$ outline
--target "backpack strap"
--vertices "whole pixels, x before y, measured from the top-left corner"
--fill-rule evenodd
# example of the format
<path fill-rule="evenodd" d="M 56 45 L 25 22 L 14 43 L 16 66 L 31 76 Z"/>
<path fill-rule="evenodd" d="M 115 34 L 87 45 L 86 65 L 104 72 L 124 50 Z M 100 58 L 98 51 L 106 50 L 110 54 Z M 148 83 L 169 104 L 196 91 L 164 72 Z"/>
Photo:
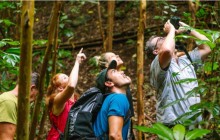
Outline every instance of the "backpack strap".
<path fill-rule="evenodd" d="M 125 118 L 124 119 L 124 125 L 129 121 L 132 115 L 131 112 L 131 110 L 129 109 L 126 114 Z"/>
<path fill-rule="evenodd" d="M 48 109 L 49 119 L 51 124 L 58 132 L 60 136 L 60 137 L 64 135 L 64 133 L 54 124 L 50 118 L 49 110 Z"/>

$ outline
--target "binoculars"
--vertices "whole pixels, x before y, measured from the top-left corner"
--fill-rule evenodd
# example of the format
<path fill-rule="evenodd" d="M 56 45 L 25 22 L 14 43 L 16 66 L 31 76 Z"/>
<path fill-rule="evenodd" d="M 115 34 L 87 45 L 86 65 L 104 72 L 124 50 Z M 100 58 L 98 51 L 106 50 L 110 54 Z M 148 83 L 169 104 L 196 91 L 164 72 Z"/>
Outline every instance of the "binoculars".
<path fill-rule="evenodd" d="M 179 26 L 180 17 L 174 16 L 170 18 L 170 23 L 176 28 L 174 29 L 179 29 L 180 25 Z"/>

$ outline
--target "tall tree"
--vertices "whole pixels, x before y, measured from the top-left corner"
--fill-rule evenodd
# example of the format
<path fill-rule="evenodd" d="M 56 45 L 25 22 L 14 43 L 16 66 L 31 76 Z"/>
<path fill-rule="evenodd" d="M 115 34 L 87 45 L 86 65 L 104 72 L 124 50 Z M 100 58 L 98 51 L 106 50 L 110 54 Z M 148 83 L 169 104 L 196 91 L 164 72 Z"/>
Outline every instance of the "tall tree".
<path fill-rule="evenodd" d="M 108 31 L 107 38 L 107 46 L 106 51 L 112 51 L 113 38 L 113 34 L 114 20 L 114 14 L 115 4 L 115 0 L 111 0 L 113 1 L 108 1 L 108 28 L 107 33 Z"/>
<path fill-rule="evenodd" d="M 17 130 L 17 140 L 28 140 L 29 134 L 29 122 L 30 102 L 29 104 L 30 96 L 31 75 L 32 69 L 32 48 L 33 34 L 34 14 L 34 1 L 23 1 L 22 4 L 21 25 L 21 36 L 20 40 L 21 44 L 20 65 L 19 70 L 19 84 L 18 105 L 18 111 Z"/>
<path fill-rule="evenodd" d="M 190 25 L 193 27 L 195 27 L 196 23 L 196 13 L 198 9 L 200 0 L 194 0 L 196 1 L 192 0 L 189 0 L 188 3 L 189 7 L 189 11 L 191 11 L 191 16 L 192 20 L 190 21 Z M 191 50 L 193 49 L 193 39 L 189 39 L 188 47 L 189 45 L 188 49 Z"/>
<path fill-rule="evenodd" d="M 105 35 L 103 29 L 102 21 L 101 12 L 101 8 L 99 0 L 97 6 L 98 11 L 99 23 L 100 34 L 101 34 L 103 42 L 103 47 L 102 52 L 106 52 L 106 46 Z"/>
<path fill-rule="evenodd" d="M 143 60 L 144 40 L 144 31 L 146 23 L 146 0 L 141 0 L 140 3 L 140 14 L 139 23 L 137 39 L 137 109 L 138 121 L 138 125 L 143 125 L 144 123 L 144 102 L 143 85 L 143 77 L 144 79 L 143 72 L 143 67 L 144 63 Z M 139 140 L 143 139 L 142 138 L 142 134 L 139 130 L 137 138 Z"/>
<path fill-rule="evenodd" d="M 54 39 L 57 28 L 59 23 L 58 20 L 60 15 L 60 11 L 62 6 L 62 2 L 60 1 L 55 1 L 53 6 L 51 20 L 50 19 L 50 24 L 48 38 L 48 42 L 44 58 L 40 74 L 39 92 L 39 94 L 37 98 L 34 110 L 34 114 L 33 114 L 31 130 L 29 140 L 34 140 L 35 134 L 38 118 L 38 117 L 40 110 L 41 104 L 44 94 L 44 89 L 45 77 L 48 64 L 52 51 L 52 47 L 54 47 Z"/>
<path fill-rule="evenodd" d="M 57 59 L 58 47 L 59 46 L 58 43 L 58 35 L 59 29 L 58 24 L 57 25 L 56 30 L 54 36 L 54 44 L 53 51 L 54 49 L 53 53 L 54 51 L 52 58 L 52 62 L 53 60 L 52 65 L 52 70 L 51 74 L 52 72 L 51 77 L 53 77 L 55 75 L 56 71 L 56 63 Z M 44 109 L 40 124 L 39 132 L 38 137 L 38 139 L 43 139 L 42 134 L 43 136 L 44 129 L 44 125 L 47 118 L 48 114 L 47 106 L 46 106 L 42 109 Z M 60 23 L 59 22 L 59 18 L 58 21 L 57 23 Z"/>

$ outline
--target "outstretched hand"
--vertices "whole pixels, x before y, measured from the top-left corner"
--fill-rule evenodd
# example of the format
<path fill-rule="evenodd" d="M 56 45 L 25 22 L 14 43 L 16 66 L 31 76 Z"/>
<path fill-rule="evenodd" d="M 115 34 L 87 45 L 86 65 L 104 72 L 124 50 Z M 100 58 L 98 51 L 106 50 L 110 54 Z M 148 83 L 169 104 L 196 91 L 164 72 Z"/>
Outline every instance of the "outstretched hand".
<path fill-rule="evenodd" d="M 86 58 L 86 56 L 83 52 L 82 54 L 83 48 L 81 48 L 81 49 L 77 55 L 76 60 L 80 65 Z"/>

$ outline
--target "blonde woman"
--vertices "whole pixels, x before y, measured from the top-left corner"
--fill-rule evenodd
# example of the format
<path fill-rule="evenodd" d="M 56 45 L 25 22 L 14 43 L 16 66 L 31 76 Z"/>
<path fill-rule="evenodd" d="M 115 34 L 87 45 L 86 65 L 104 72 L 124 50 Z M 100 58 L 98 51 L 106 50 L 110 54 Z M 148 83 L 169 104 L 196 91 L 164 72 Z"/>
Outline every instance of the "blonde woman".
<path fill-rule="evenodd" d="M 69 76 L 69 78 L 66 74 L 60 73 L 56 74 L 52 79 L 48 88 L 48 91 L 46 99 L 46 105 L 48 106 L 49 114 L 49 118 L 52 125 L 50 130 L 48 134 L 47 140 L 57 140 L 61 137 L 60 136 L 64 131 L 69 111 L 73 104 L 75 103 L 76 99 L 74 95 L 74 90 L 77 84 L 78 78 L 79 68 L 80 64 L 86 59 L 86 57 L 84 53 L 82 53 L 82 48 L 79 53 L 77 55 L 74 66 Z"/>

